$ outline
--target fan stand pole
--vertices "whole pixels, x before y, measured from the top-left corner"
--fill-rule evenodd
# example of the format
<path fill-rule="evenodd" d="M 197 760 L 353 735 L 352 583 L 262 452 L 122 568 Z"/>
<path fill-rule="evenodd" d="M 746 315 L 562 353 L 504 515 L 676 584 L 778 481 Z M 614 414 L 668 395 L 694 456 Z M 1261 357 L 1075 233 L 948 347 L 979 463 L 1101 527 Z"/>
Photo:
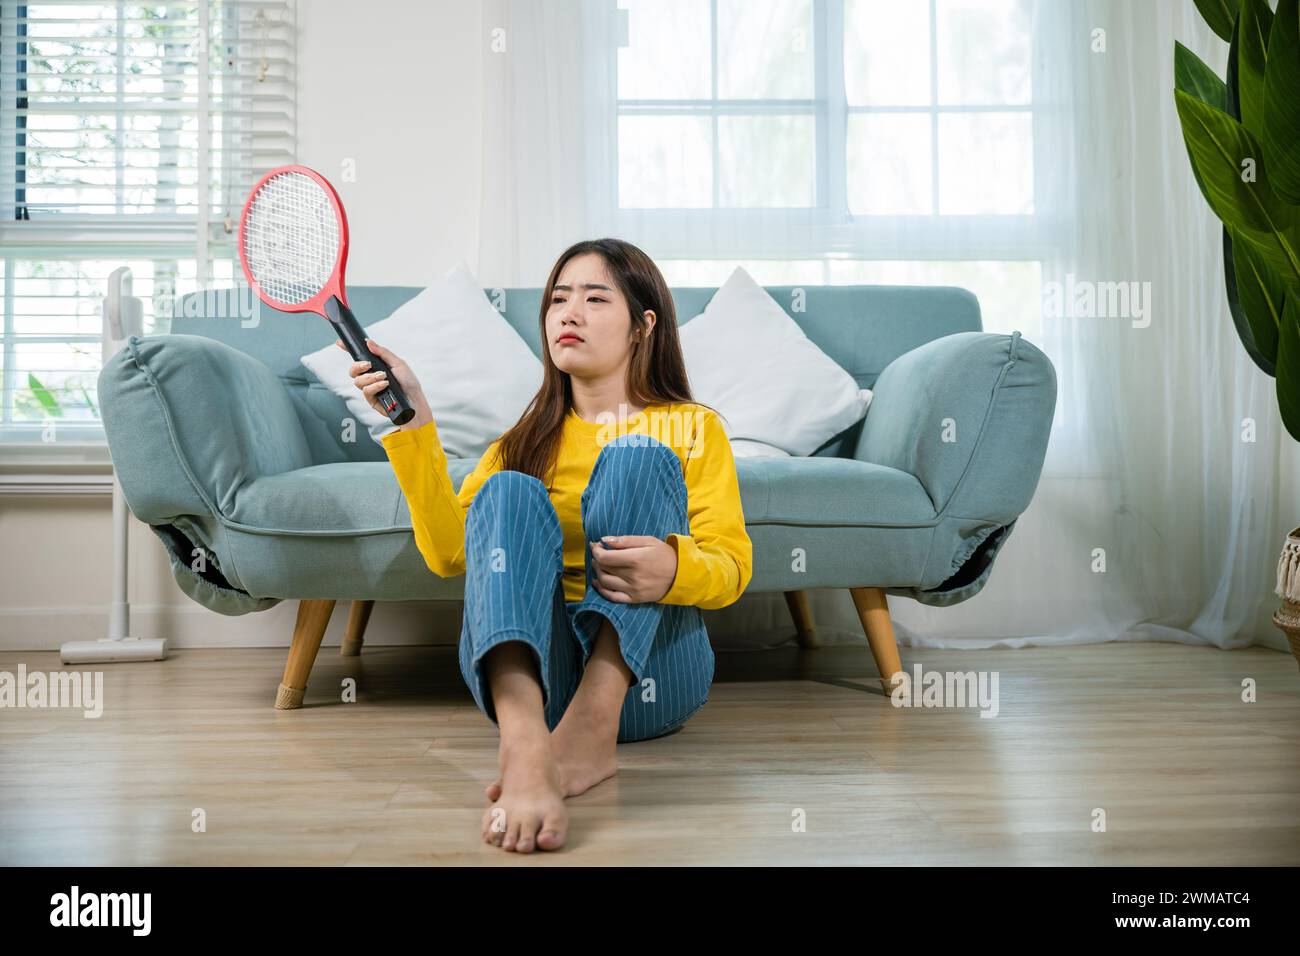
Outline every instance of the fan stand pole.
<path fill-rule="evenodd" d="M 108 622 L 108 636 L 99 640 L 65 642 L 59 650 L 63 664 L 100 663 L 159 660 L 167 656 L 166 638 L 133 638 L 129 636 L 128 559 L 129 511 L 119 482 L 114 472 L 112 492 L 113 550 L 113 589 Z M 115 354 L 129 336 L 140 334 L 143 309 L 141 301 L 132 295 L 132 277 L 129 269 L 124 267 L 114 271 L 110 277 L 104 305 L 103 358 L 105 362 Z"/>

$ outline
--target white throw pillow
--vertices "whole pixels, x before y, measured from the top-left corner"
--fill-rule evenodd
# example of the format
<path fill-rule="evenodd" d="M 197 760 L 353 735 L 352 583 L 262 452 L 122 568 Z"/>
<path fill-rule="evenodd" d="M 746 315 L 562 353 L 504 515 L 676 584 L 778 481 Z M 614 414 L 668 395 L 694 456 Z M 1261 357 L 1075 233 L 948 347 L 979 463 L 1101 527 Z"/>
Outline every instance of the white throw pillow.
<path fill-rule="evenodd" d="M 680 337 L 694 399 L 721 411 L 731 426 L 732 439 L 771 445 L 792 456 L 806 456 L 866 415 L 872 392 L 860 388 L 849 374 L 807 338 L 802 329 L 743 268 L 737 267 L 701 314 L 680 326 Z"/>
<path fill-rule="evenodd" d="M 790 457 L 789 453 L 779 448 L 759 442 L 742 439 L 738 439 L 730 441 L 734 459 L 747 458 L 770 457 Z"/>
<path fill-rule="evenodd" d="M 517 420 L 542 383 L 542 365 L 521 336 L 490 303 L 466 264 L 462 261 L 385 319 L 364 327 L 368 337 L 400 356 L 414 371 L 429 402 L 443 447 L 449 457 L 477 458 Z M 322 382 L 346 401 L 349 408 L 376 441 L 397 427 L 370 407 L 347 374 L 352 358 L 333 343 L 300 359 Z"/>

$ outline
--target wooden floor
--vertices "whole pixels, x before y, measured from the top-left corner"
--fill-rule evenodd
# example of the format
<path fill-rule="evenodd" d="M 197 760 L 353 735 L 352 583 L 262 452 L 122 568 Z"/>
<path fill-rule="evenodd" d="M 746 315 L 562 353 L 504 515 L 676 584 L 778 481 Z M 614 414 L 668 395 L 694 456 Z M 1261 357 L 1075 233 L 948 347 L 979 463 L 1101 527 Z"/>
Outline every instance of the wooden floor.
<path fill-rule="evenodd" d="M 1291 656 L 1262 649 L 1230 652 L 1168 644 L 1111 644 L 962 653 L 903 649 L 906 668 L 998 671 L 1001 713 L 990 720 L 974 709 L 895 709 L 880 692 L 866 647 L 721 653 L 711 700 L 679 734 L 620 747 L 620 776 L 571 801 L 570 847 L 558 854 L 514 855 L 479 842 L 482 789 L 495 772 L 496 728 L 476 710 L 460 679 L 452 648 L 372 648 L 351 659 L 322 648 L 302 711 L 272 709 L 284 650 L 184 650 L 159 663 L 105 665 L 105 714 L 95 721 L 69 710 L 0 709 L 0 864 L 780 864 L 1300 864 L 1300 672 Z M 54 653 L 0 654 L 1 671 L 58 669 Z M 358 703 L 339 702 L 341 681 L 357 678 Z M 1258 684 L 1258 702 L 1241 702 L 1241 680 Z M 206 812 L 206 833 L 190 831 L 195 808 Z M 1106 813 L 1106 832 L 1092 831 L 1094 808 Z M 806 832 L 791 827 L 802 810 Z"/>

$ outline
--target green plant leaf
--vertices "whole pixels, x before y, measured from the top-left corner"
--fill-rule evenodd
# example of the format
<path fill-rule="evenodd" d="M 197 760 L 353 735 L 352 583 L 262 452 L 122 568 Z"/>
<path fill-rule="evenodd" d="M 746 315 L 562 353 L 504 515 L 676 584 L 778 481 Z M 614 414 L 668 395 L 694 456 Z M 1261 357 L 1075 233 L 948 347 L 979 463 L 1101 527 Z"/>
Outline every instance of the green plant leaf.
<path fill-rule="evenodd" d="M 1300 230 L 1293 229 L 1283 235 L 1269 237 L 1242 231 L 1236 234 L 1237 240 L 1251 244 L 1255 253 L 1259 256 L 1278 274 L 1289 289 L 1300 287 L 1300 280 L 1297 276 L 1293 262 L 1296 250 L 1300 248 Z"/>
<path fill-rule="evenodd" d="M 1174 84 L 1175 88 L 1191 95 L 1214 108 L 1228 112 L 1226 82 L 1221 78 L 1192 51 L 1176 40 L 1174 62 Z"/>
<path fill-rule="evenodd" d="M 1225 41 L 1230 40 L 1234 22 L 1236 18 L 1236 5 L 1228 0 L 1195 0 L 1195 4 L 1203 17 L 1215 33 Z"/>
<path fill-rule="evenodd" d="M 1279 339 L 1276 390 L 1279 408 L 1284 426 L 1293 439 L 1300 441 L 1300 296 L 1291 295 L 1288 299 L 1283 313 Z"/>
<path fill-rule="evenodd" d="M 1241 117 L 1238 89 L 1238 71 L 1237 67 L 1238 53 L 1240 17 L 1234 26 L 1226 67 L 1226 105 L 1223 111 L 1240 123 Z"/>
<path fill-rule="evenodd" d="M 1234 37 L 1236 52 L 1237 81 L 1236 86 L 1240 111 L 1240 120 L 1258 140 L 1264 137 L 1264 96 L 1268 41 L 1274 14 L 1265 0 L 1242 0 L 1241 12 Z"/>
<path fill-rule="evenodd" d="M 1287 291 L 1286 285 L 1251 242 L 1244 240 L 1230 242 L 1234 292 L 1237 308 L 1246 322 L 1250 343 L 1247 348 L 1258 365 L 1268 374 L 1276 374 L 1278 338 Z M 1238 333 L 1243 331 L 1238 323 Z M 1241 336 L 1246 345 L 1246 335 Z"/>
<path fill-rule="evenodd" d="M 1228 87 L 1192 50 L 1175 41 L 1174 82 L 1175 88 L 1191 95 L 1214 108 L 1227 111 Z M 1188 156 L 1196 183 L 1202 194 L 1209 202 L 1209 193 L 1201 177 L 1188 145 Z"/>
<path fill-rule="evenodd" d="M 45 387 L 35 375 L 28 372 L 28 387 L 45 412 L 52 417 L 61 417 L 63 412 L 59 403 L 50 390 Z"/>
<path fill-rule="evenodd" d="M 1300 204 L 1300 0 L 1279 0 L 1276 15 L 1269 35 L 1264 90 L 1264 133 L 1261 145 L 1274 189 L 1281 198 L 1291 204 Z"/>
<path fill-rule="evenodd" d="M 1175 98 L 1185 140 L 1205 196 L 1216 215 L 1228 226 L 1259 245 L 1268 260 L 1289 284 L 1300 284 L 1300 232 L 1295 229 L 1300 210 L 1279 201 L 1271 188 L 1259 144 L 1245 127 L 1228 115 L 1179 90 L 1175 90 Z M 1253 181 L 1244 181 L 1242 177 L 1243 163 L 1252 160 L 1255 177 Z"/>
<path fill-rule="evenodd" d="M 87 389 L 83 386 L 80 391 L 88 407 L 97 418 L 99 414 L 97 406 Z"/>
<path fill-rule="evenodd" d="M 1234 327 L 1244 348 L 1251 359 L 1265 374 L 1273 377 L 1276 373 L 1276 350 L 1275 343 L 1272 355 L 1265 355 L 1256 344 L 1250 321 L 1241 303 L 1234 259 L 1237 253 L 1228 228 L 1223 226 L 1223 256 L 1226 297 Z"/>

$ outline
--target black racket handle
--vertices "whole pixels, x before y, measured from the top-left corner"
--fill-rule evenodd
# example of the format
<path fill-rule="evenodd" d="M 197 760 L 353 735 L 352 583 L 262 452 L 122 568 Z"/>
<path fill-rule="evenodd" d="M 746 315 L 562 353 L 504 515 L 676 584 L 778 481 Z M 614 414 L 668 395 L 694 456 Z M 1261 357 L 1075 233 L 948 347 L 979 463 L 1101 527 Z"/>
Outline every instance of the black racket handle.
<path fill-rule="evenodd" d="M 371 363 L 371 372 L 384 371 L 390 386 L 374 396 L 390 420 L 396 425 L 404 425 L 414 417 L 415 413 L 400 385 L 396 380 L 390 367 L 381 359 L 370 352 L 365 343 L 365 333 L 350 310 L 336 296 L 330 296 L 325 303 L 326 315 L 349 352 L 356 361 L 367 361 Z"/>

